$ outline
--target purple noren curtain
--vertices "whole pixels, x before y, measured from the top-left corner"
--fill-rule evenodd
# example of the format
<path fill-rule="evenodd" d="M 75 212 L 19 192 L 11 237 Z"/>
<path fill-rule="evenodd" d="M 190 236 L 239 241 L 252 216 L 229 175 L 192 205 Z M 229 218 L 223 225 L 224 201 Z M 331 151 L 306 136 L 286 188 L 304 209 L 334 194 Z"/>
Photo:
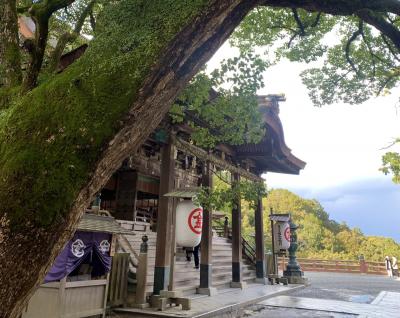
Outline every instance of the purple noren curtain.
<path fill-rule="evenodd" d="M 45 277 L 45 283 L 60 280 L 69 275 L 73 271 L 87 258 L 90 253 L 92 253 L 92 264 L 93 268 L 92 272 L 92 276 L 99 276 L 103 275 L 109 271 L 111 267 L 111 258 L 110 254 L 111 238 L 111 234 L 96 232 L 83 232 L 77 231 L 72 239 L 68 242 L 63 250 L 55 260 L 52 267 Z"/>

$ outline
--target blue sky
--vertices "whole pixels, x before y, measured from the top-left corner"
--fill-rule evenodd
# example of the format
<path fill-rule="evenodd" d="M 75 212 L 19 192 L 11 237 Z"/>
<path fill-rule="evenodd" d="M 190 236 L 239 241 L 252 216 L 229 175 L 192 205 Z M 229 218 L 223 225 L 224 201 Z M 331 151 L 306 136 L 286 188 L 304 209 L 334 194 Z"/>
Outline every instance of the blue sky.
<path fill-rule="evenodd" d="M 384 148 L 392 142 L 394 138 L 400 137 L 400 118 L 399 95 L 394 94 L 383 97 L 374 98 L 361 105 L 334 104 L 318 108 L 313 106 L 307 94 L 307 90 L 301 81 L 299 75 L 308 65 L 297 63 L 291 63 L 283 61 L 267 70 L 264 75 L 265 87 L 258 94 L 285 94 L 288 101 L 280 103 L 280 117 L 284 127 L 286 143 L 294 155 L 307 162 L 306 168 L 297 176 L 270 173 L 265 175 L 268 187 L 288 189 L 306 198 L 317 199 L 334 220 L 339 222 L 344 221 L 352 227 L 359 227 L 366 234 L 392 237 L 400 243 L 400 185 L 393 185 L 390 177 L 382 174 L 379 170 L 382 154 L 386 152 Z M 226 43 L 215 55 L 209 64 L 211 69 L 217 66 L 219 61 L 236 53 Z M 400 151 L 399 147 L 392 150 Z"/>
<path fill-rule="evenodd" d="M 316 198 L 322 205 L 329 214 L 330 218 L 340 222 L 345 221 L 350 227 L 358 227 L 362 230 L 364 234 L 371 235 L 387 236 L 393 238 L 400 243 L 400 215 L 399 211 L 400 203 L 400 186 L 393 184 L 389 178 L 384 179 L 380 178 L 376 179 L 372 178 L 341 184 L 342 185 L 323 188 L 316 188 L 310 187 L 298 188 L 290 186 L 285 187 L 299 195 L 306 198 Z"/>

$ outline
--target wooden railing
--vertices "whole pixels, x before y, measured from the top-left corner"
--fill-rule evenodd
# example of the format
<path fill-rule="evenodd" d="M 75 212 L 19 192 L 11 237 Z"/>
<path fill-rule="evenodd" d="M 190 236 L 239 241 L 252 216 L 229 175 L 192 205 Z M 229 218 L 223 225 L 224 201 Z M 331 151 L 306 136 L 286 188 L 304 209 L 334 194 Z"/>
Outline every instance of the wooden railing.
<path fill-rule="evenodd" d="M 117 242 L 119 246 L 124 252 L 129 254 L 129 263 L 132 267 L 137 268 L 138 264 L 139 255 L 132 247 L 127 239 L 124 235 L 119 235 L 117 238 Z"/>
<path fill-rule="evenodd" d="M 355 273 L 361 274 L 384 275 L 388 274 L 384 262 L 377 262 L 361 260 L 360 261 L 342 260 L 329 260 L 317 259 L 297 258 L 297 259 L 303 271 L 330 272 Z M 254 244 L 250 239 L 242 237 L 242 248 L 243 256 L 251 262 L 255 264 L 256 260 L 256 256 Z M 214 230 L 218 236 L 223 237 L 231 238 L 231 228 L 226 224 L 219 224 L 218 226 L 214 226 Z M 280 270 L 286 269 L 288 258 L 282 257 L 278 257 L 278 265 Z"/>
<path fill-rule="evenodd" d="M 387 274 L 384 262 L 375 262 L 362 260 L 358 261 L 342 260 L 326 260 L 318 259 L 296 258 L 301 267 L 303 271 L 328 272 L 352 273 L 361 274 L 385 275 Z M 278 265 L 280 270 L 285 269 L 289 258 L 283 257 L 278 257 Z"/>
<path fill-rule="evenodd" d="M 127 296 L 128 279 L 129 261 L 129 253 L 116 253 L 113 257 L 112 264 L 108 294 L 109 306 L 118 306 L 126 304 Z"/>

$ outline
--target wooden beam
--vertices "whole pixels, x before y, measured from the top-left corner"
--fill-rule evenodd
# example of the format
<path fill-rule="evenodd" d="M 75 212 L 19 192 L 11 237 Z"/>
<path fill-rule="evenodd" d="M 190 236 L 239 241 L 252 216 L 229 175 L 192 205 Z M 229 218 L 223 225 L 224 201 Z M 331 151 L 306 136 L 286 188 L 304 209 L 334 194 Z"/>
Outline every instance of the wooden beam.
<path fill-rule="evenodd" d="M 174 138 L 173 142 L 178 149 L 189 152 L 198 158 L 205 162 L 210 162 L 222 169 L 229 171 L 233 174 L 235 173 L 249 180 L 257 182 L 265 182 L 262 178 L 242 168 L 236 166 L 202 149 L 183 140 L 179 138 Z"/>

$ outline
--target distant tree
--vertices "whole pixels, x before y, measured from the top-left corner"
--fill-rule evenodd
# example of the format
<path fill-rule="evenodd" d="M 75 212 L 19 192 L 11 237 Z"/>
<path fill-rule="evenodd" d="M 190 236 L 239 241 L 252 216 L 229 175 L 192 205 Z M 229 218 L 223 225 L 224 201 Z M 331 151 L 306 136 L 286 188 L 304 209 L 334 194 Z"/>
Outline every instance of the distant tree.
<path fill-rule="evenodd" d="M 394 183 L 400 184 L 400 154 L 396 152 L 390 151 L 392 152 L 387 152 L 382 158 L 382 166 L 380 170 L 386 175 L 388 174 L 392 174 L 392 179 Z M 400 144 L 400 139 L 396 139 L 396 140 L 393 145 Z"/>
<path fill-rule="evenodd" d="M 383 255 L 391 255 L 395 256 L 400 255 L 400 245 L 390 238 L 374 236 L 365 236 L 358 227 L 352 229 L 344 223 L 339 224 L 333 220 L 329 219 L 329 215 L 324 209 L 318 201 L 314 200 L 305 199 L 285 189 L 272 189 L 263 203 L 265 207 L 264 216 L 267 219 L 269 212 L 269 208 L 272 207 L 276 213 L 291 213 L 294 222 L 300 226 L 298 233 L 299 246 L 298 255 L 302 257 L 330 259 L 340 259 L 357 260 L 362 253 L 366 259 L 372 261 L 383 261 Z M 270 230 L 266 227 L 268 234 Z"/>

